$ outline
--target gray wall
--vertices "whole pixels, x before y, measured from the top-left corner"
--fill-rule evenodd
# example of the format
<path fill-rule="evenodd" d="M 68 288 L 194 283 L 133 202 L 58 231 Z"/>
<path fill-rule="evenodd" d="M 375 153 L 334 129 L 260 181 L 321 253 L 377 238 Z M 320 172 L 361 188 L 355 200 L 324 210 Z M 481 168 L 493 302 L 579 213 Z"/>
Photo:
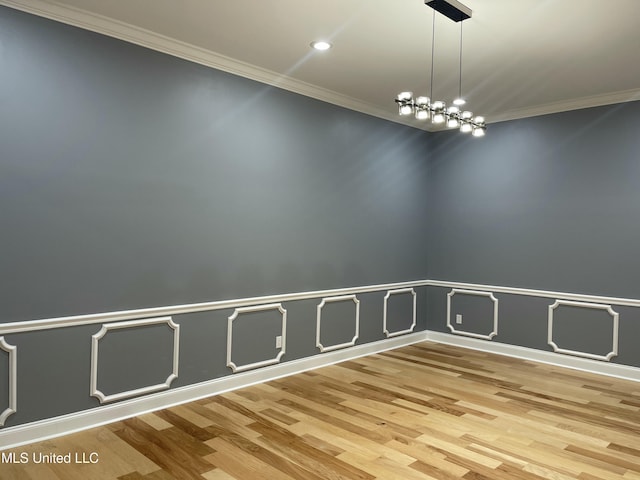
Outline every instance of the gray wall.
<path fill-rule="evenodd" d="M 638 187 L 640 140 L 640 102 L 568 112 L 491 125 L 487 136 L 481 139 L 465 138 L 453 132 L 434 135 L 436 145 L 430 173 L 428 193 L 430 208 L 429 278 L 602 295 L 640 298 L 640 257 L 637 252 L 640 241 L 640 191 Z"/>
<path fill-rule="evenodd" d="M 501 123 L 491 125 L 486 138 L 472 139 L 450 131 L 431 136 L 434 145 L 428 182 L 429 222 L 428 279 L 640 299 L 640 214 L 640 161 L 640 101 Z M 499 301 L 499 335 L 493 340 L 547 350 L 547 309 L 555 300 L 497 294 Z M 555 311 L 553 333 L 563 348 L 600 354 L 611 351 L 612 317 L 601 310 L 563 307 Z M 640 366 L 640 352 L 634 344 L 640 336 L 640 313 L 638 309 L 615 307 L 620 316 L 620 355 L 612 361 Z M 492 307 L 486 298 L 475 298 L 476 306 L 459 295 L 454 295 L 453 314 L 465 312 L 464 329 L 481 334 L 490 333 Z M 446 295 L 451 289 L 430 288 L 428 328 L 446 332 Z"/>
<path fill-rule="evenodd" d="M 425 279 L 428 236 L 426 194 L 428 143 L 425 132 L 401 126 L 85 31 L 0 7 L 0 276 L 0 323 L 245 297 Z M 102 326 L 96 325 L 6 335 L 7 342 L 18 347 L 18 412 L 7 419 L 9 426 L 95 407 L 99 402 L 88 395 L 91 338 Z M 100 342 L 99 388 L 110 394 L 164 382 L 171 369 L 171 329 L 160 325 L 109 332 Z M 227 319 L 233 310 L 173 316 L 180 325 L 180 373 L 172 388 L 231 374 L 226 364 Z M 275 338 L 280 332 L 279 317 L 271 311 L 235 322 L 233 360 L 241 365 L 275 356 Z M 319 353 L 316 344 L 316 300 L 287 303 L 287 361 Z M 360 295 L 360 344 L 383 339 L 383 292 Z M 351 340 L 354 329 L 354 309 L 332 304 L 323 313 L 322 341 L 331 345 Z M 396 330 L 411 323 L 401 297 L 389 306 L 389 325 Z M 0 413 L 8 406 L 8 354 L 0 350 Z M 421 290 L 417 330 L 425 329 L 426 291 Z"/>
<path fill-rule="evenodd" d="M 0 241 L 0 322 L 5 322 L 428 278 L 433 279 L 639 298 L 637 245 L 640 241 L 638 135 L 640 104 L 632 103 L 491 125 L 487 138 L 476 140 L 450 132 L 431 135 L 217 71 L 105 37 L 0 7 Z M 91 337 L 101 325 L 7 335 L 6 342 L 19 348 L 19 411 L 7 420 L 8 426 L 91 408 L 99 403 L 87 394 Z M 170 367 L 171 330 L 157 325 L 127 332 L 111 332 L 101 340 L 100 386 L 109 394 L 162 381 Z M 180 374 L 172 388 L 230 374 L 225 364 L 227 321 L 233 310 L 174 316 L 181 327 Z M 546 317 L 549 300 L 500 294 L 500 329 L 495 341 L 546 349 Z M 608 315 L 564 307 L 558 310 L 556 336 L 570 348 L 606 353 Z M 246 315 L 234 331 L 234 361 L 247 364 L 276 353 L 272 339 L 280 333 L 278 314 Z M 287 302 L 287 361 L 315 354 L 316 301 Z M 418 288 L 418 329 L 446 330 L 446 288 Z M 352 338 L 354 309 L 348 302 L 325 307 L 322 341 L 336 345 Z M 382 339 L 383 292 L 360 294 L 360 344 Z M 620 308 L 620 355 L 613 361 L 640 366 L 635 340 L 640 334 L 637 309 Z M 489 333 L 492 309 L 488 299 L 457 296 L 452 307 L 465 317 L 464 328 Z M 388 326 L 400 331 L 410 325 L 410 295 L 396 296 L 390 301 Z M 8 355 L 0 351 L 0 412 L 6 407 Z M 137 362 L 139 346 L 154 354 Z"/>
<path fill-rule="evenodd" d="M 0 321 L 27 320 L 57 316 L 389 282 L 425 278 L 427 226 L 419 220 L 426 216 L 426 133 L 347 110 L 75 28 L 0 7 L 0 190 L 2 241 L 0 300 Z"/>

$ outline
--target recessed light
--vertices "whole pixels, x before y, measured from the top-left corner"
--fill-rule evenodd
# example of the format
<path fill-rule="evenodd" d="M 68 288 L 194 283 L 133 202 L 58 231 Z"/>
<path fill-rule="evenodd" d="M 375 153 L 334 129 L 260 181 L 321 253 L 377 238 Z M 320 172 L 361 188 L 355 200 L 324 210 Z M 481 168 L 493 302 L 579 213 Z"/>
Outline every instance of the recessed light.
<path fill-rule="evenodd" d="M 332 44 L 326 41 L 315 41 L 311 43 L 311 47 L 317 50 L 324 51 L 330 49 L 332 46 Z"/>

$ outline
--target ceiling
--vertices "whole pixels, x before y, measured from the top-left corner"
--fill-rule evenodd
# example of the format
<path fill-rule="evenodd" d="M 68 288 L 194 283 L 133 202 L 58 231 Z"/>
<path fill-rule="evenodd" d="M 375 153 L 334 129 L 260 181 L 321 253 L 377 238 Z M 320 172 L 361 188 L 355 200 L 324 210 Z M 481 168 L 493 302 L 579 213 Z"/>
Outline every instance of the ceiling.
<path fill-rule="evenodd" d="M 393 100 L 400 91 L 410 90 L 418 94 L 429 94 L 433 10 L 419 0 L 183 0 L 0 0 L 2 4 L 102 33 L 380 117 L 424 128 L 416 120 L 399 117 Z M 488 123 L 573 109 L 640 99 L 640 0 L 460 0 L 473 11 L 472 18 L 462 22 L 463 34 L 462 90 L 469 109 L 486 117 Z M 458 95 L 460 25 L 436 13 L 433 97 L 449 102 Z M 323 53 L 310 49 L 311 41 L 328 38 L 334 48 Z"/>

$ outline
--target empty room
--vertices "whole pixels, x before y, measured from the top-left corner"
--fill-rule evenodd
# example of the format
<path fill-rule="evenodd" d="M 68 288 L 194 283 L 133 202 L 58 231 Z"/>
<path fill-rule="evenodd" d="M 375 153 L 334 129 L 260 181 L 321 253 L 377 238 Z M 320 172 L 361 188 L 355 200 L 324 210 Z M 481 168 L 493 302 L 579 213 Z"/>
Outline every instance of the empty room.
<path fill-rule="evenodd" d="M 544 0 L 181 0 L 0 0 L 0 480 L 341 479 L 464 480 L 640 480 L 640 44 L 638 0 Z"/>

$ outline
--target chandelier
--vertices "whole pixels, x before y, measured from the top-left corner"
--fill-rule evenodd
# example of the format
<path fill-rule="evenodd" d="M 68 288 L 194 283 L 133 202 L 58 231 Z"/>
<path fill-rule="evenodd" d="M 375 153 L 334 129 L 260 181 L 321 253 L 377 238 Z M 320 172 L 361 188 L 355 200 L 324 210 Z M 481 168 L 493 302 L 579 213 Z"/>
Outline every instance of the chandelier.
<path fill-rule="evenodd" d="M 486 123 L 483 116 L 475 116 L 471 111 L 462 109 L 466 102 L 462 97 L 462 21 L 471 17 L 472 11 L 467 7 L 455 0 L 425 0 L 425 4 L 434 9 L 432 27 L 430 96 L 414 96 L 413 92 L 407 91 L 401 93 L 395 98 L 401 116 L 408 116 L 412 115 L 418 120 L 423 121 L 430 120 L 435 125 L 442 125 L 448 128 L 458 128 L 463 133 L 470 133 L 475 137 L 481 137 L 485 135 L 486 129 Z M 456 22 L 460 22 L 459 74 L 459 94 L 451 106 L 447 106 L 445 102 L 440 100 L 433 100 L 435 36 L 435 14 L 436 10 Z"/>

